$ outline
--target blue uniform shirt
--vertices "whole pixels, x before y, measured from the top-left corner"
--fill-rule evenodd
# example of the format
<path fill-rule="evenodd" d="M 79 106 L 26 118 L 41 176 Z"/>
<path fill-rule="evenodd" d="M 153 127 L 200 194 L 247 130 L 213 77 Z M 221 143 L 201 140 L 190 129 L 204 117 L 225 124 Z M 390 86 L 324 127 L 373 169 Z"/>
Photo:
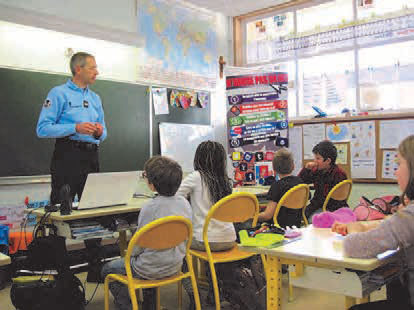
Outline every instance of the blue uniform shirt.
<path fill-rule="evenodd" d="M 55 87 L 51 89 L 43 106 L 39 118 L 37 126 L 37 135 L 41 138 L 60 138 L 69 136 L 70 139 L 98 144 L 106 138 L 107 132 L 104 117 L 104 113 L 100 97 L 94 92 L 87 87 L 84 89 L 80 88 L 69 79 L 65 84 Z M 76 133 L 76 123 L 87 122 L 100 123 L 103 127 L 103 134 L 96 140 L 93 136 Z"/>

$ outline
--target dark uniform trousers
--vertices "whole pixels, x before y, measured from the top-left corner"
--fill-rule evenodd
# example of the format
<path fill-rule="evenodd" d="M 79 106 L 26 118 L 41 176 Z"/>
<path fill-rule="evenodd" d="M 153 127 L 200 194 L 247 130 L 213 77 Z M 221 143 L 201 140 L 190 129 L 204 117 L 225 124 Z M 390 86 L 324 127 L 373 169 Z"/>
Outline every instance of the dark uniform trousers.
<path fill-rule="evenodd" d="M 56 139 L 55 148 L 52 158 L 50 170 L 52 179 L 50 200 L 52 204 L 61 203 L 60 191 L 63 185 L 67 184 L 70 186 L 72 199 L 77 195 L 80 200 L 85 185 L 88 174 L 92 172 L 99 172 L 98 146 L 96 144 L 71 140 L 67 138 Z"/>

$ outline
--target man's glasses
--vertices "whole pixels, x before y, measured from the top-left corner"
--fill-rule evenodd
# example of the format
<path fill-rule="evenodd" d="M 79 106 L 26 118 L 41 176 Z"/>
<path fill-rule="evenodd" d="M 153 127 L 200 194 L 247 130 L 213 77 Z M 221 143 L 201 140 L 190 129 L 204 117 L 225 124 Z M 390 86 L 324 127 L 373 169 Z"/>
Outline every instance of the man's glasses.
<path fill-rule="evenodd" d="M 141 177 L 144 179 L 148 178 L 147 177 L 147 175 L 145 171 L 143 171 Z"/>

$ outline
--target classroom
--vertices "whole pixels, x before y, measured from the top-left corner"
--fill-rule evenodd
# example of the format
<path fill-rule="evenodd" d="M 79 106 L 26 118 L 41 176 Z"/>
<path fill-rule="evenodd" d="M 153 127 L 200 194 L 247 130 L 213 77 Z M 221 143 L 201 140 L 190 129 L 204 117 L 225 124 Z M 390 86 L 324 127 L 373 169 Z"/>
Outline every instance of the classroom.
<path fill-rule="evenodd" d="M 402 198 L 410 200 L 411 174 L 407 185 L 398 174 L 411 159 L 403 145 L 414 133 L 414 106 L 411 101 L 414 83 L 414 69 L 414 0 L 265 0 L 232 2 L 221 0 L 132 0 L 110 1 L 0 0 L 0 110 L 2 159 L 0 163 L 0 309 L 18 309 L 19 298 L 32 275 L 16 272 L 27 253 L 27 237 L 50 236 L 63 238 L 73 269 L 70 280 L 80 281 L 86 303 L 81 309 L 106 309 L 103 279 L 96 280 L 102 269 L 90 270 L 128 255 L 128 245 L 141 221 L 142 208 L 170 195 L 161 194 L 149 173 L 151 157 L 159 155 L 171 158 L 179 164 L 183 173 L 172 195 L 189 198 L 192 215 L 193 244 L 200 243 L 203 249 L 179 247 L 183 258 L 186 251 L 192 255 L 193 264 L 185 263 L 187 277 L 198 281 L 177 286 L 172 282 L 160 288 L 161 309 L 178 309 L 177 299 L 185 309 L 199 309 L 197 294 L 204 309 L 252 309 L 229 299 L 227 290 L 223 270 L 216 266 L 217 279 L 213 280 L 204 243 L 203 224 L 211 207 L 194 211 L 200 197 L 188 189 L 199 181 L 208 185 L 212 201 L 226 205 L 227 195 L 253 203 L 256 214 L 245 219 L 241 208 L 230 211 L 241 223 L 250 218 L 279 224 L 283 212 L 294 211 L 302 229 L 283 229 L 283 234 L 298 233 L 299 237 L 285 238 L 273 247 L 248 245 L 249 238 L 235 246 L 236 231 L 230 222 L 214 228 L 229 238 L 209 243 L 231 243 L 234 247 L 210 251 L 237 251 L 239 258 L 230 263 L 236 270 L 240 259 L 259 258 L 263 271 L 263 305 L 257 302 L 257 309 L 343 309 L 374 309 L 352 306 L 373 301 L 390 299 L 391 287 L 406 270 L 394 269 L 402 251 L 381 252 L 373 258 L 350 256 L 340 229 L 350 234 L 354 226 L 335 226 L 333 200 L 345 201 L 354 220 L 365 222 L 354 231 L 372 230 L 368 220 L 398 222 L 390 212 L 411 212 L 399 208 Z M 307 196 L 302 206 L 317 205 L 318 212 L 289 210 L 300 205 L 287 199 L 279 206 L 283 193 L 303 182 L 301 195 Z M 228 175 L 230 182 L 206 177 L 202 162 L 213 147 L 221 162 L 212 166 Z M 318 159 L 331 162 L 328 175 L 318 180 L 308 171 L 325 171 Z M 336 199 L 333 187 L 348 179 L 345 197 Z M 71 173 L 80 170 L 83 180 L 68 181 L 59 175 Z M 285 149 L 291 153 L 279 155 L 292 169 L 275 165 L 278 151 Z M 55 281 L 41 267 L 35 282 Z M 286 178 L 293 184 L 276 191 L 272 185 Z M 335 150 L 335 158 L 325 156 L 326 139 Z M 109 309 L 123 309 L 109 292 Z M 66 127 L 59 132 L 49 123 L 52 117 Z M 140 288 L 137 297 L 141 304 L 150 290 Z M 328 226 L 311 218 L 322 219 L 321 211 L 332 220 Z M 162 217 L 175 214 L 172 201 Z M 62 107 L 69 109 L 66 115 L 55 114 Z M 82 167 L 87 152 L 89 167 Z M 174 169 L 174 163 L 160 161 Z M 202 144 L 211 139 L 215 144 Z M 392 276 L 383 277 L 390 269 Z M 76 109 L 84 111 L 76 117 Z"/>

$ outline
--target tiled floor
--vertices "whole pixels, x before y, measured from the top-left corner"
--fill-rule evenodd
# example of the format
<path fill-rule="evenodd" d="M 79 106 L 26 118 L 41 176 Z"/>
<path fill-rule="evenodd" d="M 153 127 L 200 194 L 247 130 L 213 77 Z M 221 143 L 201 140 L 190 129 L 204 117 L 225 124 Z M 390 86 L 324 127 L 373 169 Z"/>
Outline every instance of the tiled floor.
<path fill-rule="evenodd" d="M 286 281 L 283 281 L 283 289 L 282 308 L 285 310 L 319 309 L 328 310 L 344 309 L 344 297 L 339 295 L 326 293 L 307 289 L 294 288 L 294 299 L 291 303 L 287 301 L 287 286 Z M 172 310 L 177 309 L 177 285 L 170 285 L 161 289 L 161 302 L 164 309 Z M 104 298 L 103 287 L 101 283 L 93 299 L 87 307 L 87 310 L 104 310 Z M 7 287 L 0 291 L 0 310 L 10 310 L 15 309 L 11 303 L 9 293 L 11 287 Z M 86 288 L 87 294 L 87 298 L 89 299 L 97 284 L 92 283 L 88 283 Z M 372 294 L 371 297 L 374 300 L 379 299 L 383 299 L 386 291 L 382 290 Z M 184 293 L 184 308 L 185 310 L 188 303 L 186 294 Z M 232 309 L 229 304 L 224 304 L 223 309 L 228 310 Z M 80 274 L 79 277 L 83 282 L 85 278 L 85 274 Z M 205 307 L 202 309 L 214 310 L 214 307 Z M 113 305 L 110 309 L 115 309 Z M 205 293 L 203 289 L 203 294 Z"/>

